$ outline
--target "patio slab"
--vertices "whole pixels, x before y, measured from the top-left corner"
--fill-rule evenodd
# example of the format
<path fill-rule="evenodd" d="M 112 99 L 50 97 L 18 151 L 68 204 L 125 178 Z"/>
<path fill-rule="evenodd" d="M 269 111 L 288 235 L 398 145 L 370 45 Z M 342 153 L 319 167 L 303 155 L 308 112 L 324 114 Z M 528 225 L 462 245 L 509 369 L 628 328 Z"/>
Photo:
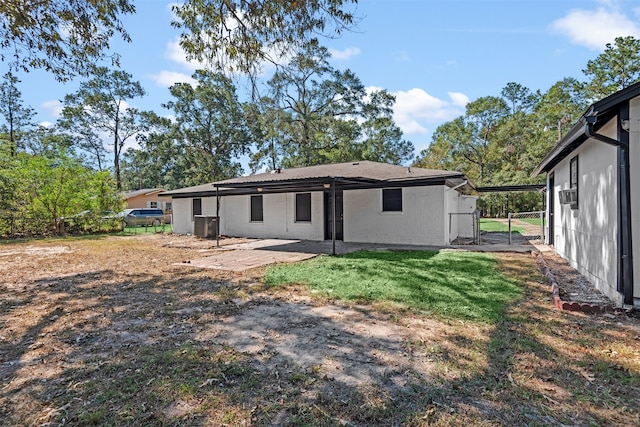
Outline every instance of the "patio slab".
<path fill-rule="evenodd" d="M 192 260 L 185 263 L 178 263 L 173 265 L 187 266 L 190 267 L 240 272 L 254 268 L 276 263 L 287 262 L 297 262 L 317 256 L 319 254 L 307 253 L 252 249 L 247 250 L 225 250 L 215 255 Z"/>

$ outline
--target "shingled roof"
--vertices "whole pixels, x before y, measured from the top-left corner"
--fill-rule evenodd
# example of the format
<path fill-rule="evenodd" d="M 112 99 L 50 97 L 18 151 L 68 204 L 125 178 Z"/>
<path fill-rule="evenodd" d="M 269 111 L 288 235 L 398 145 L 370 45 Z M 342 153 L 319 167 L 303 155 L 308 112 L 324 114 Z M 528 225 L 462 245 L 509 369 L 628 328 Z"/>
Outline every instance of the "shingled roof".
<path fill-rule="evenodd" d="M 257 191 L 272 192 L 295 191 L 319 191 L 325 189 L 327 185 L 335 181 L 337 186 L 344 189 L 389 187 L 390 186 L 399 186 L 449 184 L 455 185 L 466 182 L 466 178 L 462 172 L 408 167 L 368 161 L 359 161 L 286 169 L 281 169 L 259 174 L 234 178 L 203 185 L 165 192 L 162 196 L 185 197 L 191 197 L 195 195 L 208 196 L 215 194 L 216 186 L 222 194 L 251 194 Z M 466 184 L 470 192 L 472 187 Z"/>

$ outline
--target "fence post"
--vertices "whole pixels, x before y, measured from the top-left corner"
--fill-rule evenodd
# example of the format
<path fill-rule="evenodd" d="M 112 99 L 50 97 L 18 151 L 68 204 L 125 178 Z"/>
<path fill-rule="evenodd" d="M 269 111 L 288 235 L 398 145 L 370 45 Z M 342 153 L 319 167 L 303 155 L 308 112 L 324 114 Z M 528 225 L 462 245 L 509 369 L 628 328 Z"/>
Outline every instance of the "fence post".
<path fill-rule="evenodd" d="M 478 247 L 481 243 L 481 239 L 480 224 L 480 215 L 478 210 L 476 208 L 476 210 L 474 213 L 475 221 L 477 236 L 477 241 Z"/>
<path fill-rule="evenodd" d="M 508 241 L 510 246 L 512 243 L 512 239 L 511 232 L 512 228 L 511 223 L 512 217 L 511 213 L 508 213 Z"/>

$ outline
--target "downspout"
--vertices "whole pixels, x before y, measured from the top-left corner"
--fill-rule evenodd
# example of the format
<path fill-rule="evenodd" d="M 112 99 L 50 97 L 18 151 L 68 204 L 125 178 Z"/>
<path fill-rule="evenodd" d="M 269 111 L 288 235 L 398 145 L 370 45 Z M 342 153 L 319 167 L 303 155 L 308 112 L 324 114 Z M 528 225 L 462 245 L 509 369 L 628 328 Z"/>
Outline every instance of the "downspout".
<path fill-rule="evenodd" d="M 220 224 L 219 209 L 220 199 L 219 192 L 219 188 L 216 184 L 215 189 L 216 187 L 216 246 L 219 247 L 220 245 L 219 239 L 220 233 Z"/>
<path fill-rule="evenodd" d="M 461 183 L 455 186 L 448 189 L 449 190 L 455 190 L 467 184 L 468 182 L 468 180 L 466 180 Z"/>
<path fill-rule="evenodd" d="M 597 116 L 586 116 L 585 132 L 586 136 L 618 148 L 618 189 L 619 187 L 617 206 L 620 227 L 618 231 L 618 243 L 619 251 L 617 275 L 618 284 L 617 291 L 623 293 L 624 304 L 633 306 L 633 289 L 634 285 L 633 274 L 631 203 L 629 159 L 629 136 L 628 129 L 621 124 L 629 122 L 629 102 L 627 101 L 619 108 L 617 128 L 618 140 L 597 133 L 593 128 L 597 120 Z"/>
<path fill-rule="evenodd" d="M 336 255 L 336 219 L 337 221 L 336 214 L 336 178 L 333 176 L 331 185 L 332 189 L 332 219 L 332 255 Z"/>

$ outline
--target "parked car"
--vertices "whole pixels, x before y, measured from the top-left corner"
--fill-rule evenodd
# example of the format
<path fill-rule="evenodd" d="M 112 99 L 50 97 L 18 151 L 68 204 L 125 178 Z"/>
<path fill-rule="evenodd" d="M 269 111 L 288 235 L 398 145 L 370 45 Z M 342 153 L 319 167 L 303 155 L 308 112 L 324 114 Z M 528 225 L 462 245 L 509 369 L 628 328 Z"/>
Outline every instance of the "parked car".
<path fill-rule="evenodd" d="M 161 209 L 141 208 L 134 209 L 127 209 L 121 212 L 119 215 L 122 219 L 124 227 L 146 225 L 152 225 L 156 226 L 163 223 L 165 215 Z"/>

